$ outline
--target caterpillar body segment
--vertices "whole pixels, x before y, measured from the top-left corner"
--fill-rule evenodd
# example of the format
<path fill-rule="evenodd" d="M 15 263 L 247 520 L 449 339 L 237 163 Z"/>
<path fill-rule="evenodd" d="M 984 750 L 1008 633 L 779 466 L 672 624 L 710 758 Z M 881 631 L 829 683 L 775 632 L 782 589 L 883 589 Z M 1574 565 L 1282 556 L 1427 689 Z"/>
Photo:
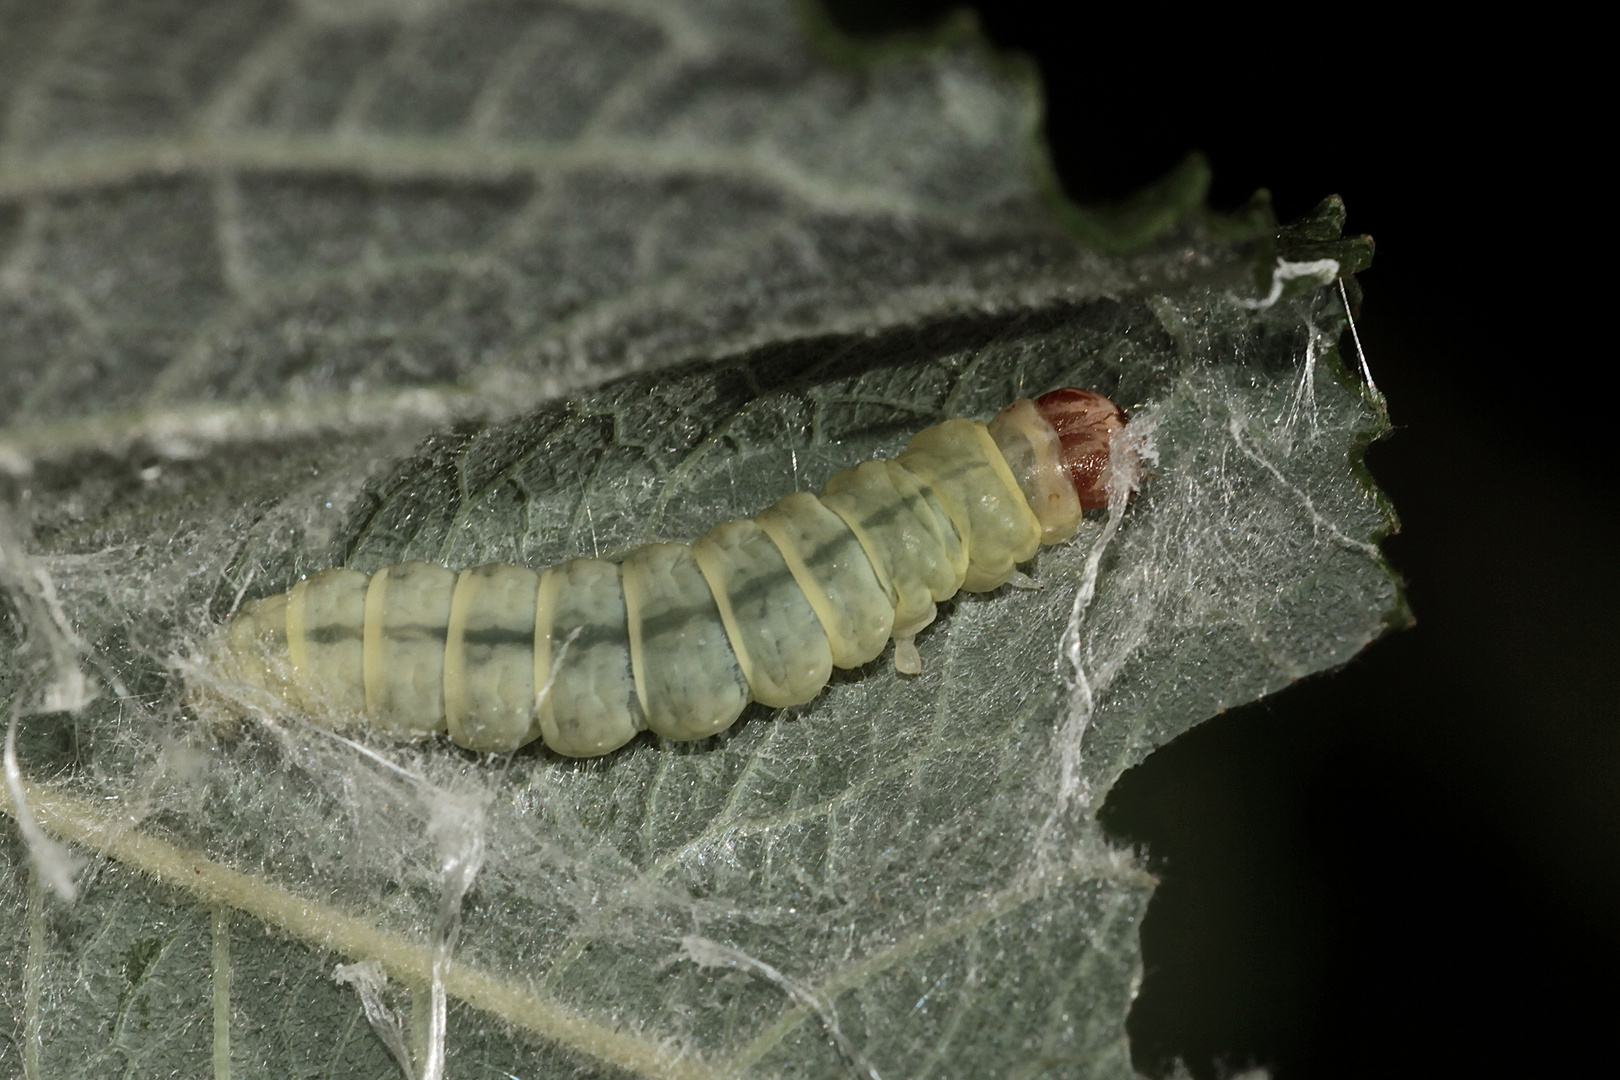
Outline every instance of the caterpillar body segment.
<path fill-rule="evenodd" d="M 960 556 L 963 546 L 953 524 L 937 511 L 938 500 L 924 497 L 931 489 L 919 478 L 894 461 L 870 461 L 830 477 L 819 499 L 849 527 L 885 589 L 894 612 L 892 637 L 911 637 L 934 621 L 937 600 L 948 599 L 961 589 L 967 564 Z"/>
<path fill-rule="evenodd" d="M 1036 551 L 1046 530 L 985 424 L 955 418 L 918 432 L 897 462 L 933 487 L 940 495 L 952 523 L 969 556 L 960 589 L 972 592 L 991 591 L 1010 579 L 1016 563 L 1028 560 Z M 1078 516 L 1067 532 L 1053 539 L 1067 539 L 1078 525 Z"/>
<path fill-rule="evenodd" d="M 412 560 L 373 573 L 366 593 L 362 650 L 366 713 L 392 734 L 407 738 L 446 732 L 443 691 L 448 641 L 448 623 L 458 574 L 442 566 Z M 293 635 L 289 617 L 289 653 Z M 350 629 L 333 627 L 338 633 Z"/>
<path fill-rule="evenodd" d="M 987 428 L 1013 475 L 1029 479 L 1023 490 L 1026 500 L 1042 523 L 1041 544 L 1058 543 L 1075 533 L 1082 515 L 1081 499 L 1067 473 L 1060 469 L 1039 469 L 1037 462 L 1061 459 L 1061 440 L 1030 399 L 1020 399 L 998 414 Z"/>
<path fill-rule="evenodd" d="M 463 570 L 457 578 L 452 596 L 445 650 L 444 703 L 446 730 L 452 740 L 460 745 L 515 748 L 533 740 L 545 728 L 546 714 L 536 715 L 536 636 L 537 596 L 540 576 L 527 568 L 498 563 Z M 538 673 L 542 680 L 550 673 L 549 664 Z"/>
<path fill-rule="evenodd" d="M 714 597 L 727 636 L 753 699 L 771 707 L 785 707 L 810 702 L 829 680 L 833 664 L 829 638 L 773 539 L 752 519 L 724 522 L 693 543 L 691 551 Z"/>
<path fill-rule="evenodd" d="M 912 637 L 935 619 L 937 604 L 962 591 L 987 591 L 1007 582 L 1042 543 L 1058 543 L 1075 533 L 1083 510 L 1105 504 L 1109 442 L 1125 421 L 1114 403 L 1090 391 L 1064 390 L 1010 405 L 989 424 L 954 418 L 920 431 L 897 459 L 868 461 L 832 476 L 819 496 L 795 492 L 751 519 L 724 522 L 690 544 L 647 544 L 618 563 L 580 557 L 539 572 L 503 563 L 455 571 L 415 560 L 371 573 L 339 568 L 312 575 L 286 593 L 248 603 L 216 641 L 214 658 L 230 676 L 269 690 L 331 727 L 366 723 L 402 739 L 444 734 L 470 750 L 505 752 L 540 738 L 559 754 L 584 757 L 611 752 L 647 728 L 671 739 L 699 739 L 728 728 L 751 700 L 778 708 L 808 702 L 824 688 L 833 670 L 867 664 L 894 638 L 896 668 L 914 674 L 921 664 Z"/>
<path fill-rule="evenodd" d="M 620 566 L 604 560 L 579 558 L 551 567 L 540 576 L 532 654 L 528 658 L 531 681 L 530 711 L 537 716 L 538 730 L 502 746 L 512 749 L 538 736 L 560 753 L 570 756 L 592 756 L 616 748 L 647 727 L 632 677 L 631 642 L 625 593 L 621 581 Z M 483 744 L 460 743 L 480 750 Z"/>
<path fill-rule="evenodd" d="M 362 572 L 339 568 L 299 582 L 286 596 L 285 631 L 290 661 L 305 708 L 323 700 L 345 711 L 360 712 L 366 709 L 362 631 L 370 578 Z"/>
<path fill-rule="evenodd" d="M 828 641 L 833 665 L 844 669 L 858 667 L 879 656 L 892 636 L 895 612 L 872 564 L 849 526 L 812 493 L 798 492 L 784 498 L 753 519 L 777 547 Z"/>
<path fill-rule="evenodd" d="M 703 738 L 730 727 L 749 700 L 749 688 L 727 636 L 715 597 L 688 545 L 656 542 L 638 549 L 621 564 L 630 634 L 630 654 L 638 698 L 649 729 L 674 740 Z"/>

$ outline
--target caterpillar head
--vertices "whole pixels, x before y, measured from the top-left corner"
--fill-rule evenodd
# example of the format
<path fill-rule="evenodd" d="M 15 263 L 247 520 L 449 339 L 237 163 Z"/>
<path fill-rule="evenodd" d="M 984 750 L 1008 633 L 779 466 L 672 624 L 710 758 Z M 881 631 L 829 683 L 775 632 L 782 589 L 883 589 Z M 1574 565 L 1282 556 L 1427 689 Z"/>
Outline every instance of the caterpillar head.
<path fill-rule="evenodd" d="M 1087 389 L 1061 388 L 1034 400 L 1019 399 L 1001 411 L 988 426 L 1043 529 L 1042 542 L 1049 544 L 1069 538 L 1077 529 L 1083 511 L 1107 506 L 1108 468 L 1113 437 L 1127 423 L 1123 411 L 1107 397 Z"/>

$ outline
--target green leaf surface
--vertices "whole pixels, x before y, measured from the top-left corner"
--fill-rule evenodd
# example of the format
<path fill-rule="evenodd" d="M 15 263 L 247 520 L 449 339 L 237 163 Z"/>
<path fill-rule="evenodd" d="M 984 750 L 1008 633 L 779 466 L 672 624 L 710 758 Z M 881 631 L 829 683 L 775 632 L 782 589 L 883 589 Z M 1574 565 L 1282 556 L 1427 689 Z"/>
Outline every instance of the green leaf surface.
<path fill-rule="evenodd" d="M 228 3 L 0 10 L 0 462 L 8 497 L 0 506 L 0 700 L 19 715 L 20 788 L 39 823 L 84 858 L 71 905 L 53 895 L 18 830 L 0 839 L 0 996 L 16 1020 L 0 1065 L 29 1076 L 392 1077 L 400 1071 L 337 966 L 376 960 L 419 1065 L 431 1048 L 429 974 L 448 861 L 475 865 L 447 987 L 446 1076 L 919 1077 L 1134 1076 L 1123 1023 L 1142 973 L 1137 931 L 1154 883 L 1133 854 L 1109 847 L 1093 815 L 1120 772 L 1199 721 L 1344 661 L 1406 613 L 1375 544 L 1394 516 L 1360 471 L 1360 451 L 1388 427 L 1381 400 L 1338 357 L 1345 290 L 1300 277 L 1265 306 L 1274 257 L 1360 268 L 1371 248 L 1340 236 L 1335 202 L 1277 236 L 1262 202 L 1234 219 L 1205 212 L 1199 161 L 1114 212 L 1078 211 L 1051 198 L 1032 81 L 961 31 L 889 49 L 838 42 L 814 15 L 773 3 Z M 617 557 L 652 539 L 686 539 L 880 454 L 947 414 L 987 418 L 1013 397 L 1071 384 L 1104 390 L 1129 409 L 1157 460 L 1123 517 L 1096 519 L 1027 568 L 1041 588 L 958 598 L 919 640 L 925 671 L 905 679 L 883 657 L 794 710 L 751 709 L 725 735 L 693 745 L 642 739 L 600 761 L 570 762 L 535 747 L 498 761 L 447 746 L 338 741 L 297 720 L 253 712 L 222 728 L 184 706 L 199 642 L 238 604 L 325 567 Z"/>

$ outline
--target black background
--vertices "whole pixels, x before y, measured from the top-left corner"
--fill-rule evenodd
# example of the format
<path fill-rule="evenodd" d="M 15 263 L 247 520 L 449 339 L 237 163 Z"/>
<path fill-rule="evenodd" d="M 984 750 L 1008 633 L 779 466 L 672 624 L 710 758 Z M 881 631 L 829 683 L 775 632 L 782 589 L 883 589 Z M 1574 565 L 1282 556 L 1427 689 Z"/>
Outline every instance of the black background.
<path fill-rule="evenodd" d="M 1613 355 L 1602 276 L 1581 261 L 1610 243 L 1608 198 L 1587 155 L 1613 123 L 1581 129 L 1579 33 L 1547 47 L 1531 14 L 1507 24 L 1425 22 L 1416 8 L 1377 19 L 1358 9 L 1318 10 L 1267 24 L 1257 12 L 1055 14 L 1042 4 L 981 2 L 976 15 L 989 38 L 1034 60 L 1047 89 L 1051 156 L 1068 194 L 1082 203 L 1117 199 L 1156 179 L 1193 149 L 1214 165 L 1213 205 L 1231 209 L 1265 186 L 1285 221 L 1332 192 L 1347 200 L 1350 231 L 1373 234 L 1379 253 L 1362 282 L 1361 336 L 1398 430 L 1368 453 L 1369 466 L 1399 509 L 1404 527 L 1384 548 L 1406 579 L 1417 626 L 1377 642 L 1347 667 L 1201 725 L 1125 776 L 1101 814 L 1116 839 L 1144 847 L 1163 883 L 1143 927 L 1146 980 L 1129 1022 L 1137 1068 L 1162 1077 L 1178 1057 L 1200 1078 L 1263 1064 L 1276 1078 L 1616 1074 L 1613 1032 L 1620 999 L 1620 657 L 1613 441 L 1604 425 Z M 931 26 L 956 4 L 846 1 L 831 5 L 838 26 L 866 35 Z"/>

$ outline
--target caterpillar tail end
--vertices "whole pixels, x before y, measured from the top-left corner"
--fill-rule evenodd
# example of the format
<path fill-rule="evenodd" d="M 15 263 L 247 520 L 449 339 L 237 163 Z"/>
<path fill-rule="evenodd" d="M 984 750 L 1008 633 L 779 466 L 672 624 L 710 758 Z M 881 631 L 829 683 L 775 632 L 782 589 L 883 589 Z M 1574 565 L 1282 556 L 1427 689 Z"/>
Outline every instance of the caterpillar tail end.
<path fill-rule="evenodd" d="M 284 594 L 246 604 L 238 616 L 206 638 L 187 660 L 186 703 L 198 718 L 215 730 L 231 731 L 253 713 L 270 714 L 281 712 L 293 679 L 285 648 L 284 610 L 286 599 Z"/>

